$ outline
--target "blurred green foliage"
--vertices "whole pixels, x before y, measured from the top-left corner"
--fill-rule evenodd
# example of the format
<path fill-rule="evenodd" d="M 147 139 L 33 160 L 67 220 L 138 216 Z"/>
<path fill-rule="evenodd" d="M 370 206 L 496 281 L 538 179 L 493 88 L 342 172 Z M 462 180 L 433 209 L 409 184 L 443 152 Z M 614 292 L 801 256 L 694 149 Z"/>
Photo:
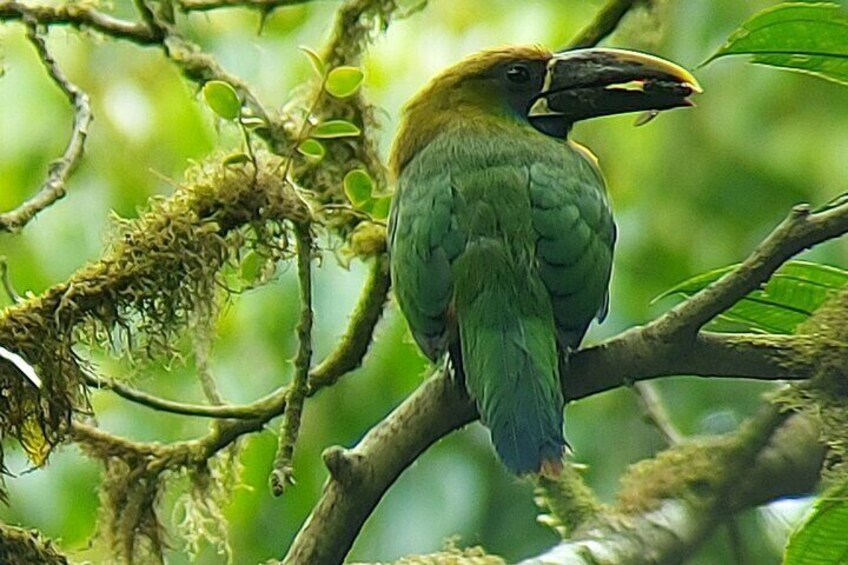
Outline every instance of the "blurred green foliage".
<path fill-rule="evenodd" d="M 666 113 L 645 127 L 633 128 L 633 116 L 615 117 L 579 125 L 572 136 L 598 154 L 613 198 L 619 230 L 610 318 L 587 337 L 591 343 L 652 318 L 671 302 L 650 303 L 654 296 L 692 275 L 740 261 L 797 202 L 823 203 L 848 189 L 848 106 L 844 87 L 727 58 L 696 72 L 705 91 L 694 111 Z M 17 292 L 40 292 L 99 255 L 110 232 L 112 215 L 134 218 L 151 196 L 169 194 L 190 162 L 216 151 L 238 151 L 242 140 L 235 126 L 217 121 L 194 86 L 185 82 L 158 50 L 54 28 L 49 44 L 66 73 L 91 95 L 95 117 L 85 160 L 70 183 L 68 197 L 41 215 L 19 235 L 0 235 L 0 254 L 7 258 Z M 512 561 L 554 544 L 555 533 L 536 523 L 531 485 L 509 475 L 496 460 L 484 429 L 476 423 L 438 443 L 400 477 L 366 525 L 350 557 L 355 560 L 385 560 L 438 550 L 449 536 L 460 535 L 460 544 L 480 544 Z M 363 367 L 308 401 L 295 462 L 297 485 L 275 500 L 266 485 L 277 441 L 270 429 L 245 441 L 242 482 L 227 510 L 235 562 L 250 563 L 281 556 L 318 497 L 326 474 L 319 453 L 330 444 L 350 446 L 415 388 L 428 370 L 392 306 Z M 547 0 L 431 0 L 427 9 L 393 24 L 372 48 L 365 64 L 364 94 L 383 109 L 381 143 L 387 151 L 402 104 L 436 72 L 475 50 L 505 43 L 538 43 L 559 48 L 596 12 L 600 2 Z M 321 44 L 333 19 L 335 2 L 318 2 L 274 11 L 258 36 L 259 15 L 239 8 L 189 16 L 184 24 L 190 35 L 272 104 L 282 106 L 313 71 L 297 46 Z M 71 109 L 45 74 L 17 24 L 0 25 L 4 76 L 0 77 L 0 210 L 13 208 L 39 185 L 51 161 L 61 153 L 70 129 Z M 294 268 L 285 265 L 274 283 L 227 300 L 218 327 L 212 366 L 225 399 L 243 403 L 265 394 L 290 378 L 298 304 Z M 108 560 L 86 544 L 95 527 L 99 468 L 72 446 L 54 452 L 48 468 L 31 472 L 22 453 L 10 453 L 10 507 L 0 509 L 1 519 L 41 529 L 79 559 Z M 566 409 L 567 433 L 576 461 L 588 465 L 587 479 L 604 499 L 611 498 L 623 468 L 664 448 L 662 437 L 645 421 L 633 393 L 619 390 L 574 403 Z M 652 51 L 693 68 L 715 50 L 741 22 L 771 3 L 766 1 L 658 2 L 651 11 L 633 14 L 607 44 Z M 686 435 L 722 433 L 752 413 L 771 384 L 701 380 L 680 376 L 657 383 L 675 425 Z M 732 528 L 719 530 L 692 563 L 725 563 L 741 550 L 743 563 L 776 563 L 798 506 L 782 503 L 741 516 Z M 316 357 L 321 359 L 340 336 L 367 269 L 356 261 L 345 271 L 329 255 L 316 272 Z M 102 428 L 136 439 L 166 441 L 193 437 L 203 432 L 208 422 L 149 411 L 105 393 L 94 393 L 92 403 Z M 81 351 L 106 375 L 135 378 L 137 386 L 182 401 L 202 401 L 191 364 L 134 368 L 100 353 Z M 848 249 L 838 241 L 815 249 L 805 258 L 845 266 Z M 172 539 L 171 563 L 187 562 L 179 539 Z M 207 548 L 196 561 L 219 564 L 224 558 Z"/>

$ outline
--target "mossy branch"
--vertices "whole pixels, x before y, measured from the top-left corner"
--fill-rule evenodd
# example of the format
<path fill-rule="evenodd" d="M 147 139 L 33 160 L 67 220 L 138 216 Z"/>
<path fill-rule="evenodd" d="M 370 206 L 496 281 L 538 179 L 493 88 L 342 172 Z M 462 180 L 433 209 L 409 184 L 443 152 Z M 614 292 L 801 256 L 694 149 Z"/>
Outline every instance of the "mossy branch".
<path fill-rule="evenodd" d="M 822 340 L 820 335 L 769 336 L 712 334 L 696 330 L 707 321 L 706 312 L 716 316 L 766 280 L 785 261 L 797 252 L 848 232 L 848 203 L 814 214 L 798 207 L 736 270 L 644 327 L 636 327 L 599 345 L 573 354 L 563 372 L 565 398 L 574 400 L 642 380 L 678 374 L 720 377 L 786 380 L 811 379 L 819 374 L 823 354 L 828 356 L 830 365 L 848 372 L 848 344 L 838 340 Z M 476 410 L 445 376 L 440 375 L 426 382 L 403 404 L 379 424 L 352 450 L 332 449 L 325 458 L 332 475 L 319 502 L 297 536 L 284 562 L 335 563 L 343 559 L 366 517 L 403 469 L 439 437 L 478 418 Z"/>

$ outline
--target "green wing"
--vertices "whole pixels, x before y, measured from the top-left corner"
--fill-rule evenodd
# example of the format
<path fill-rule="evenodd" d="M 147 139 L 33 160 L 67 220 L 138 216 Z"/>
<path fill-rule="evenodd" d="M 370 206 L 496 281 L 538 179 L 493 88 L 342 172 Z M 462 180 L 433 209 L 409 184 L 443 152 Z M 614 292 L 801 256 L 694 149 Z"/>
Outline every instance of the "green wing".
<path fill-rule="evenodd" d="M 389 228 L 389 246 L 392 262 L 392 282 L 396 298 L 406 317 L 414 338 L 426 356 L 435 362 L 446 351 L 448 344 L 448 312 L 453 292 L 453 280 L 451 264 L 465 246 L 465 237 L 458 229 L 454 209 L 456 204 L 448 173 L 444 172 L 432 175 L 415 175 L 411 182 L 401 178 L 392 206 Z"/>
<path fill-rule="evenodd" d="M 615 231 L 602 178 L 591 165 L 575 152 L 569 150 L 571 158 L 560 162 L 547 160 L 530 166 L 530 194 L 532 222 L 538 236 L 536 252 L 539 275 L 550 295 L 559 341 L 562 347 L 575 348 L 594 317 L 601 319 L 606 315 Z"/>

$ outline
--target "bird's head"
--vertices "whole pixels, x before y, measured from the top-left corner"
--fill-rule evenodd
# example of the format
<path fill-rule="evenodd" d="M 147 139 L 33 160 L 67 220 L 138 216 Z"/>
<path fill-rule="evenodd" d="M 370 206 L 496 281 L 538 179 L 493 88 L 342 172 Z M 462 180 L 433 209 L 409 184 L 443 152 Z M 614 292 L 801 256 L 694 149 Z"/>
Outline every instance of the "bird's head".
<path fill-rule="evenodd" d="M 458 119 L 492 116 L 521 121 L 548 135 L 564 139 L 574 122 L 600 116 L 639 111 L 657 111 L 692 105 L 688 96 L 702 91 L 696 80 L 685 68 L 654 56 L 634 51 L 606 48 L 579 49 L 554 53 L 542 48 L 521 46 L 483 51 L 469 57 L 435 77 L 405 107 L 403 122 L 392 153 L 392 168 L 396 173 L 421 149 L 439 133 Z"/>

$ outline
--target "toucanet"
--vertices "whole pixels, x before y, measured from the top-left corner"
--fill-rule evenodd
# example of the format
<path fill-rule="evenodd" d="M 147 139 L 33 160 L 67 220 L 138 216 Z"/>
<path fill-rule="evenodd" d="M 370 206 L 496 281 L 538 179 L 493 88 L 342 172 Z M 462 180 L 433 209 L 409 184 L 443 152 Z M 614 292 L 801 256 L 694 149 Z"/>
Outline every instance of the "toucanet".
<path fill-rule="evenodd" d="M 701 91 L 695 78 L 682 67 L 651 55 L 619 49 L 593 48 L 552 53 L 540 47 L 507 47 L 478 53 L 437 75 L 406 105 L 389 163 L 397 184 L 388 226 L 393 291 L 418 346 L 434 363 L 448 354 L 454 376 L 475 402 L 502 462 L 515 474 L 558 474 L 565 446 L 560 361 L 579 345 L 592 320 L 605 318 L 609 303 L 608 290 L 616 232 L 603 178 L 592 154 L 567 138 L 573 123 L 590 118 L 633 111 L 651 112 L 691 105 L 689 96 Z"/>

